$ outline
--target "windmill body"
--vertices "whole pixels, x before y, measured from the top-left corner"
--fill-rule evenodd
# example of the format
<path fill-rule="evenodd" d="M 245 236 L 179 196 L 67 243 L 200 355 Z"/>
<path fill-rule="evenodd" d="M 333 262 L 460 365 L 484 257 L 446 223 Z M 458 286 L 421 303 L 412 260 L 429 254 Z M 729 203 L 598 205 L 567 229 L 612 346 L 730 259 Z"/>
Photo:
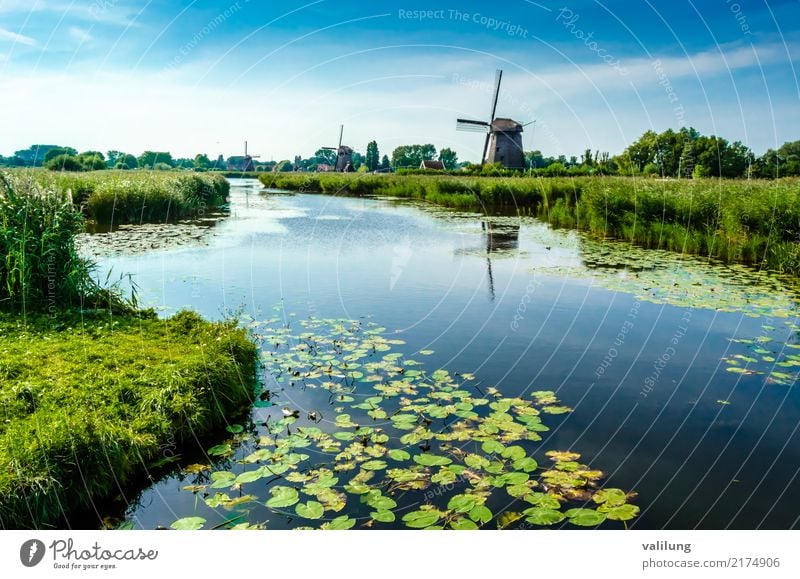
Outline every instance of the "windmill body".
<path fill-rule="evenodd" d="M 525 158 L 523 148 L 522 135 L 525 125 L 508 118 L 497 118 L 496 113 L 499 97 L 503 71 L 498 69 L 495 82 L 495 88 L 489 122 L 465 119 L 457 119 L 457 130 L 481 132 L 486 134 L 482 163 L 501 163 L 505 168 L 514 169 L 525 169 Z"/>
<path fill-rule="evenodd" d="M 525 169 L 525 159 L 522 140 L 523 125 L 511 119 L 503 118 L 497 118 L 491 124 L 488 149 L 484 161 L 486 163 L 500 163 L 505 167 L 511 169 Z"/>
<path fill-rule="evenodd" d="M 352 160 L 353 153 L 353 149 L 350 147 L 342 144 L 344 126 L 341 124 L 340 131 L 340 135 L 338 147 L 323 147 L 324 150 L 336 151 L 337 155 L 335 166 L 335 172 L 350 172 L 354 171 Z"/>

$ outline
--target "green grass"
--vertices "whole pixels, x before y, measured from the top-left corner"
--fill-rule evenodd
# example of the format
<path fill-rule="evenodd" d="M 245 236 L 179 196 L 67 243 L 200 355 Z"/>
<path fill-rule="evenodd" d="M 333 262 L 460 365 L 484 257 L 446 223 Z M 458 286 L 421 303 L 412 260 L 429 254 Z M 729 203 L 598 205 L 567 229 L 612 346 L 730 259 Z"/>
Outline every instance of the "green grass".
<path fill-rule="evenodd" d="M 194 217 L 207 210 L 224 204 L 229 193 L 229 183 L 222 175 L 214 173 L 143 171 L 99 171 L 83 173 L 55 173 L 48 171 L 27 170 L 14 172 L 44 188 L 52 189 L 68 195 L 76 205 L 81 207 L 89 218 L 101 224 L 118 224 L 167 222 Z"/>
<path fill-rule="evenodd" d="M 99 287 L 91 278 L 92 265 L 78 255 L 74 245 L 74 236 L 84 229 L 83 218 L 65 193 L 56 188 L 48 189 L 21 174 L 0 174 L 0 288 L 0 310 L 24 312 L 42 310 L 52 311 L 59 308 L 80 305 L 91 307 L 106 306 L 124 310 L 127 304 L 114 292 Z"/>
<path fill-rule="evenodd" d="M 257 351 L 245 332 L 233 323 L 210 323 L 185 311 L 166 321 L 151 315 L 123 316 L 76 314 L 32 315 L 25 324 L 20 316 L 0 315 L 0 528 L 28 528 L 57 524 L 76 509 L 86 509 L 94 502 L 128 490 L 128 485 L 154 464 L 179 451 L 183 443 L 223 426 L 227 418 L 251 404 Z"/>
<path fill-rule="evenodd" d="M 622 239 L 649 247 L 705 256 L 725 261 L 752 264 L 772 270 L 800 276 L 800 178 L 749 181 L 704 179 L 672 181 L 619 177 L 538 178 L 534 177 L 467 177 L 440 175 L 291 174 L 262 174 L 261 181 L 268 187 L 298 191 L 348 195 L 382 195 L 418 199 L 452 208 L 489 212 L 514 210 L 520 213 L 537 215 L 555 226 L 574 228 L 602 237 Z"/>

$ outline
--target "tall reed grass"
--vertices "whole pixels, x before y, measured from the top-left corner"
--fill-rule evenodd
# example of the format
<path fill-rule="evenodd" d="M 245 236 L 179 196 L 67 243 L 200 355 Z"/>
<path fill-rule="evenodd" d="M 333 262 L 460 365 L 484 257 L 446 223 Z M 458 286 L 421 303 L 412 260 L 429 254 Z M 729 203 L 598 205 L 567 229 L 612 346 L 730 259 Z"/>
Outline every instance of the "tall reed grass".
<path fill-rule="evenodd" d="M 0 173 L 0 289 L 0 310 L 25 312 L 34 311 L 54 312 L 70 306 L 99 307 L 110 307 L 124 311 L 135 304 L 127 302 L 113 289 L 101 288 L 92 276 L 93 265 L 77 253 L 73 237 L 84 230 L 83 218 L 67 194 L 56 189 L 46 189 L 26 176 Z"/>

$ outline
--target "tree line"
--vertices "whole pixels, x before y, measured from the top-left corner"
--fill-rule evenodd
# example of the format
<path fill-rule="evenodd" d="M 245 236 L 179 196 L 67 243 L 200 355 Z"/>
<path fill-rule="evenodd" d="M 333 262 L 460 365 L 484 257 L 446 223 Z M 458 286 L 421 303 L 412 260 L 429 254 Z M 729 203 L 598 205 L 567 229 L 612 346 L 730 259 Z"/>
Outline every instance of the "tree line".
<path fill-rule="evenodd" d="M 787 176 L 800 176 L 800 141 L 788 142 L 776 150 L 770 149 L 760 158 L 739 141 L 730 142 L 721 137 L 703 135 L 690 126 L 676 131 L 669 129 L 661 133 L 647 131 L 620 154 L 612 157 L 609 153 L 587 149 L 579 156 L 545 156 L 538 150 L 525 152 L 526 169 L 529 173 L 545 176 L 580 175 L 645 175 L 666 178 L 722 177 L 727 178 L 775 178 Z M 117 150 L 78 152 L 75 148 L 52 145 L 33 145 L 8 157 L 0 156 L 0 166 L 45 167 L 53 170 L 84 171 L 107 169 L 140 169 L 163 170 L 180 169 L 202 171 L 226 170 L 239 171 L 327 171 L 335 168 L 337 155 L 335 150 L 319 148 L 311 157 L 296 156 L 294 161 L 285 160 L 264 162 L 242 156 L 218 157 L 214 160 L 202 152 L 193 158 L 174 158 L 170 152 L 148 150 L 137 156 Z M 358 151 L 352 152 L 352 169 L 363 172 L 383 172 L 418 169 L 423 161 L 440 160 L 448 171 L 461 170 L 471 174 L 511 174 L 499 166 L 483 166 L 460 162 L 456 152 L 448 147 L 438 151 L 432 143 L 397 146 L 390 155 L 382 154 L 374 139 L 367 146 L 364 154 Z"/>

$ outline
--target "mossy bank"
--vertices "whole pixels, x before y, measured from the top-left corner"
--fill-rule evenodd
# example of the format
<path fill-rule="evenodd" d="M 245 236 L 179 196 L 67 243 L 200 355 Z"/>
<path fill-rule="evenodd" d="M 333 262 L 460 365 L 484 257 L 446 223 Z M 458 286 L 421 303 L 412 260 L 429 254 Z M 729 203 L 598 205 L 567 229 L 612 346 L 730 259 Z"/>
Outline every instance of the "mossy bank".
<path fill-rule="evenodd" d="M 3 415 L 0 421 L 0 528 L 27 528 L 63 524 L 73 512 L 119 494 L 127 495 L 129 485 L 165 459 L 180 453 L 182 444 L 225 426 L 226 420 L 248 407 L 252 400 L 257 350 L 245 331 L 232 322 L 210 323 L 191 312 L 183 312 L 166 321 L 148 313 L 113 316 L 106 313 L 19 316 L 0 313 L 0 405 Z"/>

